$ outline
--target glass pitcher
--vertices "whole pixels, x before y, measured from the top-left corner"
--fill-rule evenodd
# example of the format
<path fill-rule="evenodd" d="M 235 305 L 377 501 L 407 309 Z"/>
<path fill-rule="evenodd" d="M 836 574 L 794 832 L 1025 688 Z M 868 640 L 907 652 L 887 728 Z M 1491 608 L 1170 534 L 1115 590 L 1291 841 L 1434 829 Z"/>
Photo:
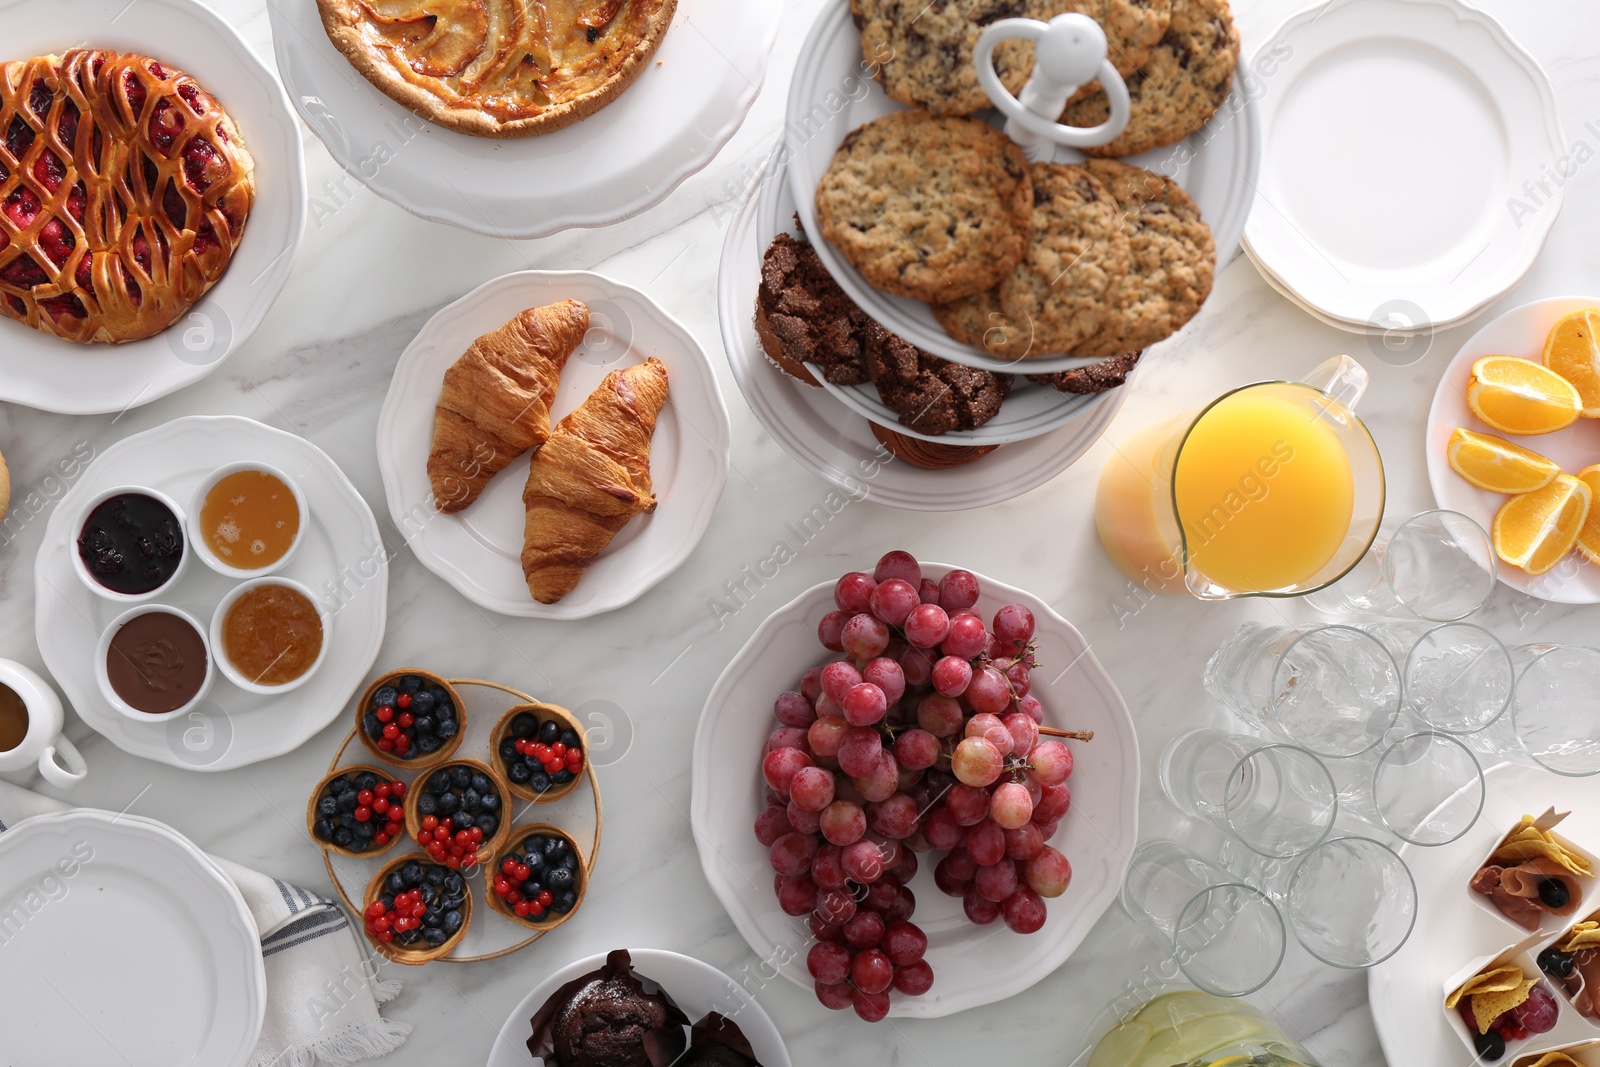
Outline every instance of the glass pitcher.
<path fill-rule="evenodd" d="M 1285 1034 L 1282 1027 L 1249 1004 L 1237 999 L 1221 999 L 1196 990 L 1168 987 L 1173 990 L 1159 994 L 1134 1011 L 1123 1013 L 1104 1012 L 1091 1034 L 1110 1023 L 1087 1060 L 1086 1067 L 1318 1067 L 1307 1052 Z"/>
<path fill-rule="evenodd" d="M 1375 540 L 1384 511 L 1385 485 L 1381 458 L 1369 431 L 1353 411 L 1369 383 L 1365 369 L 1346 355 L 1323 362 L 1301 381 L 1264 381 L 1233 390 L 1201 409 L 1149 428 L 1121 447 L 1103 471 L 1096 497 L 1096 523 L 1105 550 L 1129 579 L 1152 591 L 1219 600 L 1248 596 L 1297 597 L 1333 584 L 1360 561 Z"/>

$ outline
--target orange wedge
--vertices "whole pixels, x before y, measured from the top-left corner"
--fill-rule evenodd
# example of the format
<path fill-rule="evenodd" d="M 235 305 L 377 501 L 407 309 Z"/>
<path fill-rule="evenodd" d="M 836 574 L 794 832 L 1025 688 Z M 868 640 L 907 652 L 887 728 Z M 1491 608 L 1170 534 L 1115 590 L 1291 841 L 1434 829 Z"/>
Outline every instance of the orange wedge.
<path fill-rule="evenodd" d="M 1547 337 L 1543 355 L 1543 365 L 1563 377 L 1577 389 L 1582 401 L 1582 416 L 1600 419 L 1600 308 L 1590 308 L 1567 315 L 1557 322 Z"/>
<path fill-rule="evenodd" d="M 1561 473 L 1560 465 L 1540 454 L 1495 436 L 1457 427 L 1448 441 L 1448 460 L 1452 469 L 1473 485 L 1489 491 L 1506 494 L 1521 494 L 1545 488 Z M 1600 491 L 1600 485 L 1591 487 Z"/>
<path fill-rule="evenodd" d="M 1518 436 L 1542 435 L 1566 428 L 1577 420 L 1583 407 L 1578 390 L 1560 375 L 1538 363 L 1512 356 L 1489 356 L 1478 360 L 1473 367 L 1467 398 L 1470 409 L 1492 428 Z"/>
<path fill-rule="evenodd" d="M 1502 560 L 1533 575 L 1540 575 L 1550 570 L 1572 550 L 1587 522 L 1593 493 L 1588 483 L 1570 475 L 1561 474 L 1548 486 L 1540 490 L 1511 497 L 1495 516 L 1492 535 L 1497 553 Z"/>
<path fill-rule="evenodd" d="M 1591 506 L 1588 517 L 1579 534 L 1576 545 L 1579 552 L 1592 563 L 1600 564 L 1600 507 Z M 1579 472 L 1575 477 L 1587 485 L 1591 492 L 1592 499 L 1600 500 L 1600 465 L 1593 465 Z"/>

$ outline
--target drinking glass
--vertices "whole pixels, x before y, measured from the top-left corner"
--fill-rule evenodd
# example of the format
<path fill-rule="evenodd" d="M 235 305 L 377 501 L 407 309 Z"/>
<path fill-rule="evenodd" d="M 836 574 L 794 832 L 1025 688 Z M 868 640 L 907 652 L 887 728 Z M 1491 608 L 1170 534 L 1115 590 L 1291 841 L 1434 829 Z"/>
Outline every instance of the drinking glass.
<path fill-rule="evenodd" d="M 1229 636 L 1206 665 L 1204 687 L 1248 723 L 1271 732 L 1328 760 L 1362 754 L 1375 746 L 1398 718 L 1402 702 L 1402 679 L 1394 658 L 1378 638 L 1358 628 L 1344 625 L 1289 627 L 1246 623 Z"/>
<path fill-rule="evenodd" d="M 1173 952 L 1186 978 L 1203 991 L 1222 997 L 1243 996 L 1260 989 L 1279 971 L 1286 945 L 1285 925 L 1279 909 L 1262 890 L 1240 881 L 1173 841 L 1154 841 L 1141 846 L 1134 854 L 1121 893 L 1122 906 L 1148 936 Z"/>
<path fill-rule="evenodd" d="M 1323 841 L 1331 830 L 1340 805 L 1334 781 L 1323 761 L 1302 748 L 1254 736 L 1200 728 L 1177 737 L 1163 754 L 1159 776 L 1163 792 L 1181 810 L 1237 837 L 1245 846 L 1266 857 L 1286 859 L 1301 855 Z"/>
<path fill-rule="evenodd" d="M 1404 634 L 1405 651 L 1396 657 L 1403 665 L 1404 691 L 1408 710 L 1430 729 L 1456 735 L 1472 734 L 1491 725 L 1511 706 L 1516 682 L 1516 670 L 1509 650 L 1497 637 L 1479 625 L 1457 622 L 1430 627 L 1405 625 L 1369 627 L 1374 632 L 1387 632 L 1394 650 L 1393 638 Z"/>
<path fill-rule="evenodd" d="M 1306 951 L 1330 966 L 1346 969 L 1366 969 L 1390 959 L 1404 944 L 1414 927 L 1417 911 L 1417 891 L 1409 868 L 1395 852 L 1376 840 L 1355 835 L 1330 839 L 1296 862 L 1282 891 L 1282 905 L 1290 927 Z"/>
<path fill-rule="evenodd" d="M 1498 559 L 1488 534 L 1472 518 L 1453 511 L 1431 510 L 1414 515 L 1390 531 L 1381 531 L 1373 549 L 1338 582 L 1307 595 L 1305 601 L 1318 610 L 1337 615 L 1374 615 L 1444 622 L 1458 621 L 1472 615 L 1486 601 L 1497 581 Z"/>
<path fill-rule="evenodd" d="M 1468 737 L 1468 743 L 1478 752 L 1526 766 L 1537 766 L 1566 777 L 1585 777 L 1600 773 L 1600 649 L 1575 645 L 1539 644 L 1515 647 L 1511 653 L 1518 675 L 1510 713 L 1500 717 L 1488 728 Z"/>
<path fill-rule="evenodd" d="M 1392 833 L 1404 841 L 1421 846 L 1440 846 L 1459 839 L 1476 824 L 1486 800 L 1486 785 L 1479 761 L 1460 738 L 1433 731 L 1410 732 L 1399 728 L 1369 753 L 1336 763 L 1332 769 L 1340 785 L 1339 798 L 1342 809 L 1369 824 Z"/>

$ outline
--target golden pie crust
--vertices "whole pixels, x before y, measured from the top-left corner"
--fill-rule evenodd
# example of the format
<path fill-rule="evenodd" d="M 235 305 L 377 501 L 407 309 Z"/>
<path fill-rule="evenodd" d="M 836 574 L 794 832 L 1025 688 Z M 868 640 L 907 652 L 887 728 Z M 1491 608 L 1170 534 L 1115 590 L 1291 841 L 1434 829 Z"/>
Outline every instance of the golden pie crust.
<path fill-rule="evenodd" d="M 176 322 L 221 278 L 239 244 L 254 200 L 253 162 L 235 125 L 219 103 L 184 72 L 147 56 L 76 48 L 64 54 L 0 63 L 0 313 L 41 331 L 77 343 L 118 343 L 150 337 Z"/>
<path fill-rule="evenodd" d="M 492 137 L 526 137 L 552 132 L 588 116 L 615 99 L 647 67 L 672 19 L 678 0 L 317 0 L 323 24 L 332 42 L 367 79 L 403 106 L 441 125 L 464 133 Z"/>

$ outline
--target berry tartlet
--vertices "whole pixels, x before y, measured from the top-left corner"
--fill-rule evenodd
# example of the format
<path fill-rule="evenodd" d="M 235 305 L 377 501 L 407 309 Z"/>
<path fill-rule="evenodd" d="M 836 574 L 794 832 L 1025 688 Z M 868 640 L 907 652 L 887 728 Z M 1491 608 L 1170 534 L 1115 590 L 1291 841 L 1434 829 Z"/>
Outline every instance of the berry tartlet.
<path fill-rule="evenodd" d="M 405 797 L 405 824 L 407 833 L 435 861 L 453 868 L 469 869 L 489 860 L 510 832 L 509 788 L 499 774 L 483 762 L 457 758 L 416 779 Z"/>
<path fill-rule="evenodd" d="M 583 858 L 576 840 L 560 829 L 546 824 L 518 826 L 511 834 L 511 844 L 497 853 L 485 874 L 487 899 L 492 910 L 536 930 L 549 931 L 560 925 L 573 915 L 581 904 L 587 888 Z"/>
<path fill-rule="evenodd" d="M 384 867 L 368 886 L 363 902 L 363 928 L 370 942 L 389 959 L 408 965 L 419 965 L 449 954 L 462 939 L 471 921 L 472 901 L 464 875 L 432 861 L 428 856 L 414 853 L 399 858 Z"/>
<path fill-rule="evenodd" d="M 435 766 L 449 759 L 459 746 L 465 730 L 465 706 L 458 692 L 443 678 L 425 670 L 406 668 L 382 675 L 366 690 L 358 706 L 357 732 L 366 748 L 383 761 L 392 765 L 417 769 Z"/>
<path fill-rule="evenodd" d="M 538 803 L 546 803 L 561 799 L 573 791 L 583 777 L 587 764 L 588 739 L 579 721 L 566 709 L 550 704 L 527 704 L 512 708 L 500 720 L 491 737 L 492 760 L 496 769 L 503 774 L 516 797 Z"/>
<path fill-rule="evenodd" d="M 403 836 L 405 783 L 375 767 L 359 765 L 341 768 L 323 779 L 309 800 L 307 814 L 308 831 L 322 847 L 346 856 L 370 856 L 385 851 Z"/>

